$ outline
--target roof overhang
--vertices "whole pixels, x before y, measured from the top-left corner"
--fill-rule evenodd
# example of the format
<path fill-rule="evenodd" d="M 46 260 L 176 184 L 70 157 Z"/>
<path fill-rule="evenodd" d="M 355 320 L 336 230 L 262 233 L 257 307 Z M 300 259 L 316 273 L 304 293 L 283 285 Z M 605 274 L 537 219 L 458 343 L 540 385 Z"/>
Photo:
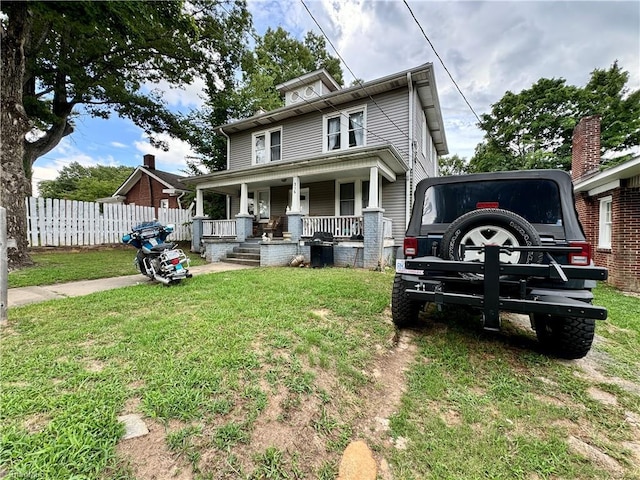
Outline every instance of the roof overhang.
<path fill-rule="evenodd" d="M 638 176 L 640 176 L 640 156 L 639 156 L 619 165 L 600 172 L 595 175 L 584 180 L 574 182 L 574 190 L 576 193 L 585 192 L 590 196 L 599 194 L 619 187 L 622 180 Z"/>
<path fill-rule="evenodd" d="M 291 105 L 219 126 L 215 130 L 228 135 L 255 128 L 261 128 L 280 123 L 285 119 L 330 108 L 336 108 L 340 105 L 365 99 L 372 96 L 408 86 L 409 80 L 415 83 L 421 103 L 427 119 L 427 124 L 439 155 L 448 155 L 448 150 L 433 68 L 430 62 L 417 67 L 354 86 L 338 90 L 303 103 Z"/>
<path fill-rule="evenodd" d="M 287 162 L 278 162 L 228 171 L 228 170 L 186 178 L 182 182 L 193 185 L 200 190 L 213 190 L 221 193 L 236 194 L 240 184 L 247 184 L 254 188 L 291 185 L 293 177 L 299 177 L 303 183 L 307 183 L 353 177 L 368 177 L 371 167 L 377 167 L 380 175 L 392 182 L 396 181 L 397 175 L 405 173 L 408 168 L 395 148 L 391 145 L 380 146 L 351 149 L 347 152 L 329 152 L 322 155 L 299 159 Z"/>
<path fill-rule="evenodd" d="M 143 174 L 148 175 L 156 180 L 166 187 L 166 189 L 177 190 L 175 187 L 159 177 L 149 170 L 142 166 L 138 166 L 132 173 L 123 183 L 113 195 L 113 197 L 121 195 L 126 195 L 133 186 L 139 181 Z M 164 189 L 162 193 L 166 193 Z"/>
<path fill-rule="evenodd" d="M 296 78 L 280 84 L 274 88 L 281 93 L 303 86 L 315 81 L 319 80 L 325 84 L 330 90 L 335 91 L 340 89 L 340 85 L 336 82 L 326 69 L 323 68 L 306 74 Z"/>

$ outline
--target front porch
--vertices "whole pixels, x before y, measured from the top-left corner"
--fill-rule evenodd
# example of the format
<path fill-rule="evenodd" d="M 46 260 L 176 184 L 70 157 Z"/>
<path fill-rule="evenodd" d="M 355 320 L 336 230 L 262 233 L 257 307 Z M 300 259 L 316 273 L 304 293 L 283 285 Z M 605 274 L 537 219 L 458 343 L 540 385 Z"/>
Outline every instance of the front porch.
<path fill-rule="evenodd" d="M 209 220 L 205 218 L 194 218 L 192 251 L 201 251 L 209 262 L 224 261 L 248 241 L 258 244 L 260 251 L 259 266 L 288 266 L 295 257 L 302 256 L 306 264 L 310 264 L 310 247 L 306 244 L 316 232 L 328 232 L 334 237 L 333 256 L 335 266 L 347 266 L 359 268 L 375 268 L 392 263 L 395 248 L 392 236 L 392 220 L 383 217 L 383 210 L 378 208 L 364 209 L 362 216 L 308 216 L 297 213 L 288 213 L 283 222 L 287 229 L 256 235 L 256 223 L 251 215 L 238 215 L 235 220 Z"/>

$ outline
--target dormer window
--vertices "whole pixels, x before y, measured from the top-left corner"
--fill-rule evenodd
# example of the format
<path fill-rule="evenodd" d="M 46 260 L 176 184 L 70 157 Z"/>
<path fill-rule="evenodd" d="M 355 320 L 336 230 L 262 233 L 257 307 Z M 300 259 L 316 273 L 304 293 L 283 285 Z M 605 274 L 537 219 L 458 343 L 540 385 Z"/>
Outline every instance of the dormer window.
<path fill-rule="evenodd" d="M 366 135 L 365 136 L 366 106 L 360 107 L 330 114 L 324 116 L 324 151 L 341 150 L 365 145 Z"/>
<path fill-rule="evenodd" d="M 258 165 L 281 160 L 282 134 L 282 128 L 278 127 L 277 129 L 272 129 L 268 131 L 258 132 L 253 134 L 252 155 L 252 164 Z"/>

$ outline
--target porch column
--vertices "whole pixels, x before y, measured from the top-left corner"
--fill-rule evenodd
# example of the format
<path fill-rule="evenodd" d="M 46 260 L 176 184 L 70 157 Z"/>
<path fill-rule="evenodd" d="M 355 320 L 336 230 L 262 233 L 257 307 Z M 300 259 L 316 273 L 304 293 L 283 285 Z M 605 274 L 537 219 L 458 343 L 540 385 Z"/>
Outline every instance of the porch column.
<path fill-rule="evenodd" d="M 253 234 L 253 216 L 248 213 L 248 188 L 246 183 L 241 184 L 240 205 L 240 210 L 236 217 L 236 240 L 243 243 L 247 237 L 251 237 Z"/>
<path fill-rule="evenodd" d="M 203 231 L 203 220 L 209 217 L 204 215 L 203 198 L 203 190 L 199 188 L 196 188 L 196 215 L 192 219 L 192 239 L 190 248 L 192 252 L 197 253 L 201 252 Z"/>
<path fill-rule="evenodd" d="M 367 208 L 363 210 L 364 237 L 363 262 L 363 268 L 368 269 L 373 269 L 378 268 L 382 261 L 384 253 L 383 248 L 383 219 L 384 209 L 378 208 Z"/>
<path fill-rule="evenodd" d="M 369 192 L 369 203 L 368 208 L 379 208 L 379 184 L 378 167 L 370 167 Z"/>
<path fill-rule="evenodd" d="M 294 176 L 292 180 L 292 199 L 291 212 L 295 213 L 299 213 L 301 211 L 300 198 L 300 177 Z"/>
<path fill-rule="evenodd" d="M 196 188 L 196 217 L 202 217 L 204 216 L 203 203 L 203 193 L 202 189 L 198 188 Z"/>
<path fill-rule="evenodd" d="M 288 221 L 288 230 L 291 235 L 291 242 L 297 242 L 301 239 L 302 233 L 302 219 L 303 215 L 302 212 L 295 212 L 291 211 L 287 213 Z"/>
<path fill-rule="evenodd" d="M 248 215 L 248 187 L 246 183 L 242 183 L 241 186 L 240 204 L 239 215 Z"/>

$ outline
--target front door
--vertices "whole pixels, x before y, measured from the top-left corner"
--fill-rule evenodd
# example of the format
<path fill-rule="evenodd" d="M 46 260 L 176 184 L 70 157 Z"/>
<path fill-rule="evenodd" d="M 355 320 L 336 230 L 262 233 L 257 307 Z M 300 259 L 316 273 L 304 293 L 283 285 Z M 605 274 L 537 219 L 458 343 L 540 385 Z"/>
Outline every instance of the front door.
<path fill-rule="evenodd" d="M 300 188 L 300 209 L 303 215 L 308 216 L 309 212 L 309 188 Z M 292 205 L 292 190 L 289 190 L 289 205 Z"/>
<path fill-rule="evenodd" d="M 254 213 L 257 221 L 265 223 L 269 221 L 270 215 L 270 190 L 266 189 L 267 190 L 260 190 L 256 191 L 254 198 L 256 198 L 256 207 Z"/>

